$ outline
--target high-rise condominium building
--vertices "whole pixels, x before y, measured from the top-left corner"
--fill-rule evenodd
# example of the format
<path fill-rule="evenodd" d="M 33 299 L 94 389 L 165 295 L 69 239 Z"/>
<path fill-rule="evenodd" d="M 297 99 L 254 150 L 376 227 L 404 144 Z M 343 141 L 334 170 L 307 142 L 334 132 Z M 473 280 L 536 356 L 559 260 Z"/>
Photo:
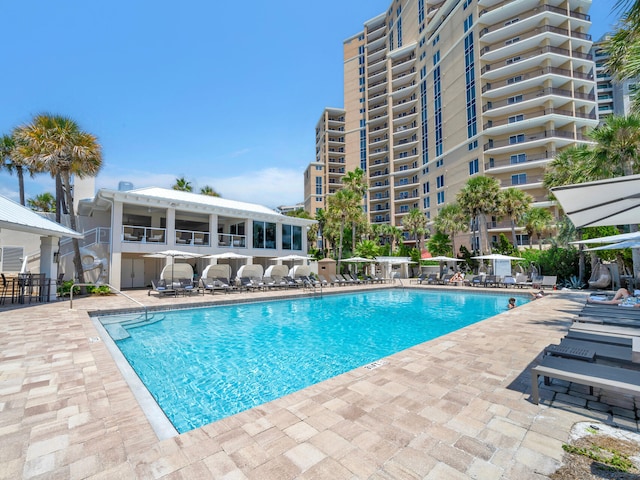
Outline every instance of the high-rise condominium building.
<path fill-rule="evenodd" d="M 598 124 L 589 14 L 591 0 L 393 0 L 388 10 L 365 23 L 363 30 L 344 41 L 344 110 L 326 109 L 316 129 L 316 158 L 305 175 L 306 199 L 313 197 L 321 204 L 339 181 L 339 174 L 360 167 L 366 171 L 369 189 L 364 203 L 371 223 L 389 223 L 400 227 L 402 219 L 412 208 L 420 208 L 428 219 L 434 219 L 441 207 L 456 200 L 456 194 L 473 175 L 489 175 L 499 180 L 502 188 L 517 187 L 532 195 L 536 205 L 555 209 L 542 185 L 544 168 L 561 149 L 586 141 L 585 133 Z M 491 235 L 510 234 L 509 222 L 494 221 L 489 224 Z"/>
<path fill-rule="evenodd" d="M 629 79 L 621 81 L 616 81 L 606 68 L 606 63 L 610 56 L 603 47 L 604 42 L 609 38 L 606 34 L 603 38 L 593 44 L 592 53 L 594 57 L 595 65 L 597 89 L 597 98 L 599 118 L 601 122 L 608 116 L 613 115 L 624 116 L 629 114 L 631 105 L 632 97 L 638 84 L 638 79 Z"/>

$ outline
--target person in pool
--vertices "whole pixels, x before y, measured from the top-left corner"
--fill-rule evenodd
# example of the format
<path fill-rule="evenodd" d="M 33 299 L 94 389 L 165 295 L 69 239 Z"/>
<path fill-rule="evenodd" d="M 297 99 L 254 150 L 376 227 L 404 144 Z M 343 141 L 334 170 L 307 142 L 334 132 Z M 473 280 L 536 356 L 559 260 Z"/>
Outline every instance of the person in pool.
<path fill-rule="evenodd" d="M 512 297 L 510 299 L 509 297 L 507 308 L 510 309 L 514 309 L 516 306 L 516 299 Z"/>

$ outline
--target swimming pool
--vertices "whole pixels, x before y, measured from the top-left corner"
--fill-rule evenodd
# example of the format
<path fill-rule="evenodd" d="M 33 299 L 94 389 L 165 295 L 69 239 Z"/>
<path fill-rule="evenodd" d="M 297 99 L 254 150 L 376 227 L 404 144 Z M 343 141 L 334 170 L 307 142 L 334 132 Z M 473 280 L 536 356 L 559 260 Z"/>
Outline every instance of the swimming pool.
<path fill-rule="evenodd" d="M 125 357 L 178 432 L 182 433 L 272 400 L 484 319 L 506 310 L 507 296 L 467 292 L 406 289 L 386 289 L 373 291 L 305 298 L 171 311 L 154 314 L 154 321 L 143 326 L 120 324 L 111 316 L 102 319 Z M 519 305 L 530 300 L 519 296 Z"/>

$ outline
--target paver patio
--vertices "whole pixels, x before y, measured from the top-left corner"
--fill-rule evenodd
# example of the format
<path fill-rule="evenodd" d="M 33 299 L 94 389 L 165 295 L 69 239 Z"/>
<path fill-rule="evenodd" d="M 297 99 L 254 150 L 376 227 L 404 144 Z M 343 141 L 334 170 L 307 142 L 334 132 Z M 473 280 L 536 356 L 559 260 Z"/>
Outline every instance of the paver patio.
<path fill-rule="evenodd" d="M 589 397 L 583 388 L 569 391 L 566 384 L 554 384 L 551 389 L 541 389 L 542 405 L 529 402 L 530 382 L 529 368 L 549 343 L 556 342 L 566 333 L 573 313 L 584 304 L 584 294 L 558 292 L 484 321 L 385 358 L 389 362 L 373 370 L 360 368 L 248 411 L 171 438 L 159 440 L 86 312 L 90 310 L 135 307 L 123 296 L 78 298 L 69 311 L 69 300 L 20 308 L 0 307 L 0 478 L 80 478 L 255 479 L 441 479 L 445 478 L 520 479 L 544 478 L 559 466 L 572 424 L 581 421 L 607 421 L 637 431 L 637 409 L 633 399 L 606 394 L 601 398 Z M 275 294 L 261 292 L 172 299 L 148 297 L 145 290 L 127 293 L 149 306 L 264 297 Z M 335 287 L 327 291 L 346 292 L 350 287 Z"/>

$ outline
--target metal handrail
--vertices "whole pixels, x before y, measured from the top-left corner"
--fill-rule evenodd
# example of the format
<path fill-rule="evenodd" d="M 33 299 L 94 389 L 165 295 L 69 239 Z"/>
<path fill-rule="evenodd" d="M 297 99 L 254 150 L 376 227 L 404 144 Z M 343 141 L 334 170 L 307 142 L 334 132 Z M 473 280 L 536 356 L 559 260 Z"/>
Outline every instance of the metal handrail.
<path fill-rule="evenodd" d="M 148 310 L 146 306 L 140 302 L 109 284 L 81 283 L 73 283 L 71 287 L 70 294 L 70 304 L 69 309 L 72 310 L 73 308 L 73 293 L 76 286 L 80 287 L 81 286 L 106 286 L 115 292 L 120 294 L 139 305 L 143 308 L 145 315 L 145 321 L 149 320 L 148 319 Z"/>

